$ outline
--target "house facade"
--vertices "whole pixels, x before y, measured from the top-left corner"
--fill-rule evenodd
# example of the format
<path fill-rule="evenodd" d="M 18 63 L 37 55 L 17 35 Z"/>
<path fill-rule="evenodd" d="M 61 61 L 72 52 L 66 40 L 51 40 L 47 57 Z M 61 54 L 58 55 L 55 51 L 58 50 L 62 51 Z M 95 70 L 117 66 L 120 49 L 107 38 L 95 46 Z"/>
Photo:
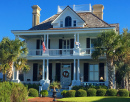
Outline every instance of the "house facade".
<path fill-rule="evenodd" d="M 106 55 L 102 56 L 97 60 L 92 59 L 91 55 L 94 50 L 93 44 L 97 36 L 104 31 L 108 30 L 112 30 L 119 31 L 119 24 L 109 24 L 103 21 L 103 12 L 104 6 L 99 4 L 91 6 L 91 4 L 87 4 L 85 5 L 77 5 L 69 6 L 63 7 L 65 6 L 58 6 L 58 12 L 54 15 L 42 22 L 40 22 L 40 14 L 41 8 L 37 5 L 32 6 L 33 11 L 32 14 L 32 28 L 25 30 L 12 30 L 11 32 L 17 37 L 25 39 L 29 52 L 26 57 L 28 60 L 27 64 L 30 66 L 30 71 L 26 72 L 17 71 L 13 67 L 13 77 L 12 81 L 16 82 L 29 83 L 35 83 L 40 84 L 40 89 L 47 89 L 48 85 L 53 81 L 57 81 L 61 83 L 62 88 L 68 88 L 69 86 L 80 85 L 104 85 L 108 86 L 108 69 L 106 65 Z M 42 49 L 45 44 L 46 49 Z M 116 79 L 113 79 L 114 84 Z"/>

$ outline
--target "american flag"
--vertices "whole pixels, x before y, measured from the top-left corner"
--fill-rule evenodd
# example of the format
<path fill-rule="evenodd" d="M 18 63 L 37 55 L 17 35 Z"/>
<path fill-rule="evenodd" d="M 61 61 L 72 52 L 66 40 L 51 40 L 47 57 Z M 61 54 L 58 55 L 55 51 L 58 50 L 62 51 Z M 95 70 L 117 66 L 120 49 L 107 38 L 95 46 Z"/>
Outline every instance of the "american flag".
<path fill-rule="evenodd" d="M 44 52 L 45 54 L 46 48 L 44 42 L 42 42 L 43 53 Z"/>

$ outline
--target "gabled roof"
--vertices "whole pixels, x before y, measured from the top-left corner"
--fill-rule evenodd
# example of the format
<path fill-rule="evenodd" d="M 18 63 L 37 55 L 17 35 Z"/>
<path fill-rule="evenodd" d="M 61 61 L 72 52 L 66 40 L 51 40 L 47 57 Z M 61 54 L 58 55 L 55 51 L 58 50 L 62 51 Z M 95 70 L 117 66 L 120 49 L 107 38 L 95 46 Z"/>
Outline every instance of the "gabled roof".
<path fill-rule="evenodd" d="M 81 13 L 77 13 L 78 16 L 82 18 L 85 22 L 86 25 L 83 27 L 91 28 L 95 28 L 110 27 L 116 27 L 117 31 L 119 30 L 119 24 L 118 26 L 116 25 L 106 23 L 106 22 L 95 15 L 93 13 L 89 12 L 83 12 Z M 40 24 L 33 27 L 28 30 L 48 30 L 53 28 L 53 25 L 52 27 L 51 22 L 52 22 L 61 14 L 56 14 L 54 15 L 42 22 Z"/>
<path fill-rule="evenodd" d="M 84 22 L 85 22 L 73 9 L 69 6 L 67 6 L 56 18 L 51 22 L 53 23 L 56 19 L 57 21 L 58 17 L 62 15 L 66 9 L 69 9 L 77 16 Z"/>

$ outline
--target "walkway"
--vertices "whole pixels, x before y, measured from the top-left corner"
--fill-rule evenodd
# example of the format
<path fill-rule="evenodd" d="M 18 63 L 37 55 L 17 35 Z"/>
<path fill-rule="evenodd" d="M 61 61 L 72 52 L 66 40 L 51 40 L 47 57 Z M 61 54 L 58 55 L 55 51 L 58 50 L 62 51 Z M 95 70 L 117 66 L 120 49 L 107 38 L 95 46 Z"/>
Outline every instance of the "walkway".
<path fill-rule="evenodd" d="M 35 97 L 37 98 L 32 98 L 28 99 L 28 102 L 53 102 L 53 99 L 55 98 L 47 97 Z M 58 98 L 57 98 L 55 99 L 60 99 Z M 59 101 L 58 100 L 58 102 L 59 102 Z"/>

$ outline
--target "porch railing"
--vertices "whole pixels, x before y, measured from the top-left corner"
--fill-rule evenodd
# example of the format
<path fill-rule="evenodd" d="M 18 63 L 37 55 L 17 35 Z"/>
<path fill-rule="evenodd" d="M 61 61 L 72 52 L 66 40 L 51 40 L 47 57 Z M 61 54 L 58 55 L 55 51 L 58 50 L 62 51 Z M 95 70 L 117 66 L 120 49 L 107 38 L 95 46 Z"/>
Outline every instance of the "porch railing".
<path fill-rule="evenodd" d="M 47 49 L 44 53 L 42 49 L 30 49 L 28 55 L 29 56 L 42 56 L 46 55 L 51 56 L 73 56 L 75 51 L 77 53 L 78 53 L 79 56 L 87 56 L 91 55 L 94 50 L 95 49 L 87 48 L 81 48 L 77 49 Z"/>
<path fill-rule="evenodd" d="M 105 85 L 105 82 L 81 82 L 81 83 L 83 86 L 94 85 L 94 86 Z"/>

